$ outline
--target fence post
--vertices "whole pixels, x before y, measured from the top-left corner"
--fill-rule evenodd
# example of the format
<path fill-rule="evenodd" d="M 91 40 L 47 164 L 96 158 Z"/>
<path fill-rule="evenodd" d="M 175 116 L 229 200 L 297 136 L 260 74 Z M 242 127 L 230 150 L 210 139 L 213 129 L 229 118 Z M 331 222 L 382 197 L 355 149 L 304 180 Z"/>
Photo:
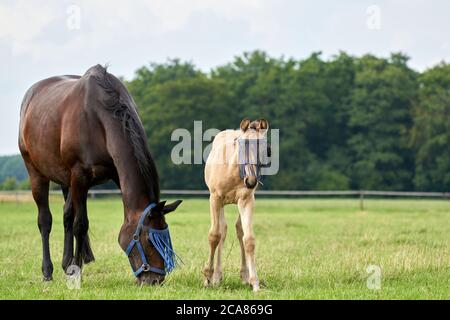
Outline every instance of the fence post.
<path fill-rule="evenodd" d="M 360 211 L 364 211 L 364 191 L 360 190 L 359 195 L 360 193 Z"/>

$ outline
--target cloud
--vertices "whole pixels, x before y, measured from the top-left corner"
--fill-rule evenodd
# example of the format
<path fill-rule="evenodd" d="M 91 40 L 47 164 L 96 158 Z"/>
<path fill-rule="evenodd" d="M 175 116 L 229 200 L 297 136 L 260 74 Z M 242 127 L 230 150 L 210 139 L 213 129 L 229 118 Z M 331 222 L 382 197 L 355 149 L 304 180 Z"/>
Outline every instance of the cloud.
<path fill-rule="evenodd" d="M 39 35 L 46 26 L 51 23 L 55 16 L 55 8 L 40 2 L 35 6 L 30 6 L 28 1 L 17 0 L 10 5 L 7 2 L 0 4 L 0 39 L 9 40 L 11 44 L 11 49 L 14 54 L 19 53 L 23 53 L 31 48 L 34 38 Z"/>
<path fill-rule="evenodd" d="M 184 1 L 180 0 L 135 0 L 131 6 L 129 2 L 114 0 L 82 0 L 69 2 L 57 0 L 32 2 L 20 0 L 0 4 L 0 39 L 8 44 L 13 55 L 27 55 L 36 61 L 48 59 L 49 52 L 56 56 L 66 55 L 75 47 L 83 47 L 94 48 L 103 46 L 119 40 L 132 39 L 148 39 L 152 37 L 159 37 L 176 32 L 181 31 L 190 24 L 195 23 L 194 18 L 199 15 L 210 16 L 213 24 L 215 19 L 226 19 L 230 24 L 244 22 L 250 33 L 269 33 L 276 28 L 276 23 L 270 21 L 270 1 L 244 0 L 213 1 L 205 0 Z M 71 6 L 79 7 L 80 19 L 80 29 L 71 30 L 66 23 L 74 13 L 67 10 Z"/>
<path fill-rule="evenodd" d="M 320 0 L 314 2 L 302 0 L 137 0 L 130 1 L 114 0 L 0 0 L 0 106 L 2 113 L 0 120 L 0 154 L 17 150 L 16 139 L 18 111 L 22 95 L 31 84 L 43 78 L 57 74 L 81 74 L 89 67 L 97 63 L 111 63 L 111 72 L 130 78 L 135 70 L 150 61 L 163 62 L 168 57 L 178 57 L 185 60 L 191 60 L 203 70 L 228 62 L 236 55 L 249 50 L 262 49 L 274 56 L 306 57 L 313 51 L 323 51 L 326 58 L 342 50 L 358 55 L 370 52 L 377 55 L 387 56 L 392 51 L 403 51 L 412 57 L 410 66 L 422 70 L 443 59 L 450 60 L 450 20 L 447 16 L 450 9 L 448 0 L 425 1 L 421 0 L 350 0 L 343 2 Z M 381 30 L 371 30 L 367 28 L 367 7 L 375 4 L 381 8 Z M 79 28 L 69 28 L 74 12 L 67 9 L 74 5 L 79 8 L 80 20 Z"/>

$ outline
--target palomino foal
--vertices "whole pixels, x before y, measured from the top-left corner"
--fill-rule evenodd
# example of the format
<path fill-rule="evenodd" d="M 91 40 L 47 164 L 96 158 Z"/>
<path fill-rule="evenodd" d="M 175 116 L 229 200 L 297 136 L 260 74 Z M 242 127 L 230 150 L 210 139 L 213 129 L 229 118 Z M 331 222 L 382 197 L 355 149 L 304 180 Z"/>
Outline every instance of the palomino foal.
<path fill-rule="evenodd" d="M 224 206 L 228 204 L 238 204 L 239 214 L 236 224 L 237 235 L 241 249 L 241 277 L 244 283 L 250 284 L 255 292 L 259 290 L 259 281 L 257 275 L 255 263 L 255 238 L 252 225 L 254 204 L 255 200 L 254 193 L 258 183 L 258 175 L 260 163 L 259 158 L 259 148 L 247 148 L 247 158 L 258 159 L 240 167 L 242 147 L 240 151 L 240 142 L 251 141 L 260 141 L 265 138 L 268 128 L 268 122 L 264 119 L 251 122 L 247 119 L 243 119 L 240 125 L 240 130 L 226 130 L 219 133 L 215 138 L 205 166 L 205 180 L 210 192 L 210 205 L 211 227 L 209 233 L 210 254 L 208 262 L 203 272 L 206 278 L 205 285 L 218 284 L 222 277 L 222 267 L 221 260 L 223 244 L 226 236 L 227 226 L 224 214 Z M 217 255 L 216 265 L 214 269 L 214 257 L 217 248 Z"/>

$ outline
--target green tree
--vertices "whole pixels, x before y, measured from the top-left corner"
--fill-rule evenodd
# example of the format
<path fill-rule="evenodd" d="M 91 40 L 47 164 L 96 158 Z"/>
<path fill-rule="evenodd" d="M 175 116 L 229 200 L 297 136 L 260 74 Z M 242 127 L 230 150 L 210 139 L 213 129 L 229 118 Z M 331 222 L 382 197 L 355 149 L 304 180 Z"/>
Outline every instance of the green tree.
<path fill-rule="evenodd" d="M 351 112 L 349 124 L 352 131 L 352 136 L 349 141 L 349 146 L 354 154 L 351 169 L 353 173 L 352 180 L 354 188 L 371 189 L 406 190 L 413 188 L 414 157 L 409 144 L 409 136 L 412 123 L 412 104 L 415 98 L 417 90 L 416 73 L 407 66 L 408 57 L 400 54 L 394 54 L 388 59 L 382 59 L 368 55 L 358 59 L 355 85 L 351 97 Z"/>
<path fill-rule="evenodd" d="M 232 118 L 228 117 L 228 122 L 233 121 L 234 126 L 238 126 L 241 119 L 245 117 L 252 119 L 265 118 L 269 120 L 270 127 L 280 129 L 280 154 L 286 155 L 288 151 L 290 156 L 280 156 L 280 173 L 275 177 L 265 177 L 264 182 L 266 188 L 277 188 L 281 189 L 305 182 L 303 166 L 307 162 L 305 154 L 310 152 L 304 150 L 306 146 L 302 136 L 296 136 L 297 128 L 302 126 L 303 121 L 298 119 L 296 106 L 291 104 L 293 99 L 289 94 L 290 87 L 296 62 L 292 60 L 276 59 L 270 57 L 262 51 L 245 52 L 242 56 L 235 58 L 233 62 L 217 68 L 211 72 L 214 79 L 221 79 L 226 84 L 225 88 L 230 92 L 232 107 Z M 299 154 L 303 154 L 302 163 L 294 157 Z M 296 161 L 298 166 L 294 168 L 290 163 L 291 159 Z M 296 110 L 288 116 L 288 112 Z"/>
<path fill-rule="evenodd" d="M 227 121 L 233 113 L 227 91 L 223 89 L 225 84 L 222 80 L 209 78 L 189 64 L 183 64 L 176 60 L 163 65 L 152 65 L 148 68 L 139 70 L 137 77 L 128 84 L 131 91 L 139 108 L 139 112 L 149 139 L 149 144 L 152 154 L 156 161 L 161 180 L 162 188 L 205 188 L 202 164 L 195 165 L 193 155 L 190 156 L 192 165 L 175 165 L 171 159 L 171 150 L 180 141 L 171 141 L 172 132 L 177 128 L 188 129 L 193 139 L 193 131 L 194 121 L 201 120 L 203 129 L 214 128 L 225 129 L 234 124 Z"/>
<path fill-rule="evenodd" d="M 18 180 L 22 180 L 28 177 L 28 174 L 25 167 L 22 157 L 19 155 L 14 155 L 12 156 L 0 156 L 0 183 L 4 181 L 7 177 L 14 177 Z"/>
<path fill-rule="evenodd" d="M 30 190 L 31 188 L 30 182 L 29 179 L 26 179 L 22 180 L 22 181 L 18 183 L 18 189 L 21 190 Z"/>
<path fill-rule="evenodd" d="M 418 190 L 450 191 L 450 82 L 450 64 L 442 63 L 424 72 L 419 79 L 420 86 L 419 95 L 414 111 L 414 129 L 412 133 L 412 139 L 416 152 L 416 156 L 415 160 L 416 168 L 415 184 Z"/>
<path fill-rule="evenodd" d="M 18 184 L 16 178 L 14 177 L 9 177 L 7 178 L 6 178 L 2 185 L 2 190 L 16 190 L 18 188 Z"/>
<path fill-rule="evenodd" d="M 152 63 L 137 70 L 135 76 L 126 84 L 135 100 L 149 140 L 149 146 L 158 168 L 163 188 L 205 188 L 202 165 L 175 165 L 171 159 L 172 148 L 180 141 L 170 141 L 173 130 L 180 128 L 188 129 L 192 137 L 194 121 L 201 119 L 204 131 L 209 128 L 226 129 L 237 128 L 242 118 L 267 118 L 271 128 L 280 129 L 280 170 L 278 175 L 264 178 L 265 189 L 367 189 L 448 191 L 450 184 L 450 152 L 447 147 L 450 140 L 449 116 L 450 112 L 450 66 L 443 63 L 420 74 L 408 67 L 408 57 L 396 52 L 386 59 L 369 55 L 354 57 L 342 52 L 326 60 L 318 51 L 303 59 L 275 58 L 262 51 L 252 51 L 236 57 L 231 62 L 204 73 L 191 63 L 173 59 L 161 64 Z M 0 183 L 8 177 L 15 177 L 18 182 L 24 180 L 27 176 L 23 161 L 18 157 L 0 157 Z M 194 155 L 187 154 L 192 162 Z"/>

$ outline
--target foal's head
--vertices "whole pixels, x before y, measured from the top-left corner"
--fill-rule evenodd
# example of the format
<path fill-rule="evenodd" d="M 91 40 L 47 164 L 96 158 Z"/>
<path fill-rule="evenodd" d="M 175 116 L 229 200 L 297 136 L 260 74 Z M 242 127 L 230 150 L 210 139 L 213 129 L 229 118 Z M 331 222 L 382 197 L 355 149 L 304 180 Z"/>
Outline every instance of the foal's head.
<path fill-rule="evenodd" d="M 260 164 L 264 165 L 268 163 L 260 163 L 263 159 L 271 156 L 270 146 L 265 140 L 269 125 L 267 120 L 262 119 L 251 121 L 246 118 L 241 121 L 240 128 L 241 134 L 238 138 L 242 141 L 249 140 L 249 146 L 243 150 L 248 158 L 248 163 L 244 167 L 245 174 L 244 183 L 247 188 L 255 188 L 258 182 L 258 177 L 257 173 L 259 169 L 258 167 Z M 264 141 L 264 143 L 256 144 L 255 141 Z M 263 151 L 262 146 L 266 146 L 267 149 Z"/>
<path fill-rule="evenodd" d="M 148 214 L 143 213 L 139 222 L 124 223 L 119 235 L 119 242 L 122 248 L 127 254 L 138 284 L 159 284 L 163 282 L 166 274 L 174 268 L 177 262 L 177 257 L 173 249 L 170 237 L 168 226 L 165 220 L 165 215 L 170 212 L 175 210 L 182 201 L 178 200 L 166 206 L 164 201 L 158 203 L 148 211 Z"/>

